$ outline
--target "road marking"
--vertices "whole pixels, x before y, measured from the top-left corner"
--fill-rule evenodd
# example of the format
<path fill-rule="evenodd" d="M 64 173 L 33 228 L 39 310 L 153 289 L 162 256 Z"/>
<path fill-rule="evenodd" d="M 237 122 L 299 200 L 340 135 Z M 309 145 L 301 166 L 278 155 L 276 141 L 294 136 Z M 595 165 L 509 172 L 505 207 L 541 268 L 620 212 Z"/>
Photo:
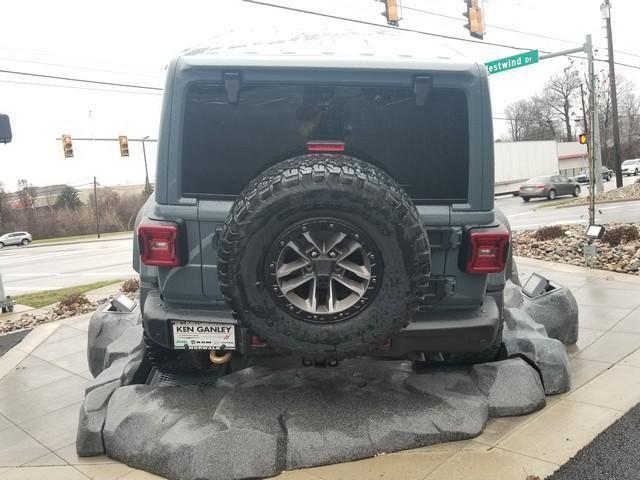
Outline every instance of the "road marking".
<path fill-rule="evenodd" d="M 598 208 L 596 206 L 597 210 L 603 211 L 601 210 L 611 210 L 616 209 L 623 208 L 623 206 L 614 206 L 610 207 L 606 207 Z"/>
<path fill-rule="evenodd" d="M 27 278 L 46 277 L 48 276 L 53 277 L 61 277 L 104 276 L 134 275 L 136 272 L 132 270 L 127 272 L 90 272 L 68 273 L 11 273 L 3 275 L 4 278 L 15 277 Z"/>

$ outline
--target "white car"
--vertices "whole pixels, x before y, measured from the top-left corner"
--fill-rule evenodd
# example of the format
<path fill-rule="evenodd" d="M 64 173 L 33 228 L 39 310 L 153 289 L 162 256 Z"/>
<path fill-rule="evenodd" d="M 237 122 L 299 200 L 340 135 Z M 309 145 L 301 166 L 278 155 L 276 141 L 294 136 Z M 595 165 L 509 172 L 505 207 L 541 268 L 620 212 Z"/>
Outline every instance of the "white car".
<path fill-rule="evenodd" d="M 632 160 L 627 160 L 623 162 L 621 168 L 622 174 L 627 176 L 634 175 L 640 175 L 640 159 L 630 159 Z"/>
<path fill-rule="evenodd" d="M 32 242 L 32 236 L 27 232 L 15 232 L 9 233 L 0 236 L 0 248 L 7 246 L 14 245 L 21 246 L 19 245 L 25 246 Z"/>

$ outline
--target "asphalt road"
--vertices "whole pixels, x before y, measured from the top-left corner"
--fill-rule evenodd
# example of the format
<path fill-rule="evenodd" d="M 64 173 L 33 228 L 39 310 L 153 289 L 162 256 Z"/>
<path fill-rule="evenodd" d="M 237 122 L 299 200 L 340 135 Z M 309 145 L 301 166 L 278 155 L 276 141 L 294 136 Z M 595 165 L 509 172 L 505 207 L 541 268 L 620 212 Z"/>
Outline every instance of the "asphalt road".
<path fill-rule="evenodd" d="M 115 240 L 111 239 L 105 241 L 43 246 L 9 247 L 0 250 L 0 270 L 7 295 L 12 295 L 92 283 L 103 280 L 128 278 L 135 275 L 131 265 L 131 238 Z M 588 213 L 586 206 L 559 208 L 541 208 L 552 203 L 544 199 L 532 199 L 529 203 L 525 203 L 518 197 L 504 196 L 496 199 L 495 205 L 506 214 L 514 230 L 534 228 L 544 225 L 587 223 Z M 640 201 L 614 203 L 598 206 L 597 221 L 602 223 L 615 222 L 637 222 L 640 217 Z M 605 183 L 606 189 L 615 188 L 615 181 Z M 627 177 L 624 184 L 632 183 L 638 177 Z M 583 195 L 588 187 L 583 186 Z"/>
<path fill-rule="evenodd" d="M 636 405 L 610 427 L 598 435 L 593 442 L 586 446 L 556 472 L 546 480 L 607 480 L 640 479 L 640 457 L 638 453 L 640 449 L 640 406 Z"/>
<path fill-rule="evenodd" d="M 131 257 L 132 239 L 127 239 L 61 245 L 14 247 L 6 247 L 0 251 L 0 270 L 7 296 L 92 283 L 104 280 L 129 278 L 136 274 L 131 265 Z"/>

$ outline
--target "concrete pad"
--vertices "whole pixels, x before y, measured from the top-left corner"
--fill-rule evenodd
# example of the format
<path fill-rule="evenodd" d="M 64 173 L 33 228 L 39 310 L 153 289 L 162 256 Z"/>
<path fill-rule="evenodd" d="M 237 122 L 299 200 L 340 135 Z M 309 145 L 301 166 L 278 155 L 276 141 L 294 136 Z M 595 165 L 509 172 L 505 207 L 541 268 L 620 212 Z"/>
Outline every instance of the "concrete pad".
<path fill-rule="evenodd" d="M 597 330 L 586 328 L 579 328 L 578 340 L 575 344 L 566 346 L 566 350 L 570 357 L 575 357 L 591 345 L 607 331 L 603 330 Z"/>
<path fill-rule="evenodd" d="M 529 476 L 544 478 L 556 470 L 558 466 L 552 463 L 496 448 L 488 452 L 465 451 L 456 453 L 438 467 L 430 474 L 426 476 L 424 480 L 441 480 L 464 479 L 482 480 L 511 479 L 523 480 Z"/>
<path fill-rule="evenodd" d="M 609 363 L 616 363 L 624 358 L 628 355 L 640 348 L 640 334 L 635 334 L 609 331 L 600 336 L 593 344 L 577 355 L 577 358 L 599 361 Z"/>
<path fill-rule="evenodd" d="M 386 480 L 422 480 L 456 452 L 445 452 L 413 453 L 403 453 L 383 455 L 364 461 L 349 462 L 330 466 L 313 468 L 301 471 L 315 478 L 326 480 L 363 479 L 382 478 Z"/>
<path fill-rule="evenodd" d="M 569 395 L 566 399 L 580 402 L 618 410 L 622 412 L 626 411 L 640 402 L 640 372 L 638 368 L 624 365 L 615 365 L 590 382 Z"/>
<path fill-rule="evenodd" d="M 92 480 L 115 480 L 120 478 L 129 473 L 133 472 L 133 469 L 123 464 L 115 463 L 117 464 L 87 465 L 77 465 L 75 468 Z"/>
<path fill-rule="evenodd" d="M 66 445 L 73 441 L 76 437 L 78 412 L 81 402 L 66 406 L 50 413 L 36 418 L 30 421 L 22 423 L 20 427 L 39 442 L 48 448 L 53 451 Z"/>
<path fill-rule="evenodd" d="M 13 425 L 0 431 L 0 466 L 7 467 L 18 466 L 36 459 L 50 453 L 49 449 L 42 445 L 18 427 Z"/>
<path fill-rule="evenodd" d="M 71 373 L 50 363 L 33 356 L 28 356 L 0 381 L 0 398 L 2 398 L 20 393 L 24 396 L 33 389 L 50 384 L 71 376 Z"/>
<path fill-rule="evenodd" d="M 640 308 L 632 311 L 615 325 L 611 330 L 618 332 L 623 332 L 640 334 Z"/>
<path fill-rule="evenodd" d="M 24 467 L 12 469 L 1 475 L 2 480 L 37 480 L 41 479 L 54 480 L 87 480 L 87 477 L 71 466 L 41 466 L 37 467 Z"/>
<path fill-rule="evenodd" d="M 31 467 L 54 466 L 65 466 L 69 464 L 54 453 L 49 453 L 45 455 L 23 465 L 25 467 Z"/>
<path fill-rule="evenodd" d="M 626 308 L 610 307 L 587 305 L 580 305 L 580 327 L 599 330 L 608 330 L 613 327 L 630 314 L 633 310 Z"/>
<path fill-rule="evenodd" d="M 579 450 L 593 439 L 601 431 L 610 425 L 620 416 L 620 412 L 610 409 L 597 406 L 561 400 L 499 444 L 500 448 L 548 462 L 560 465 L 564 463 Z M 553 435 L 549 432 L 559 432 Z"/>

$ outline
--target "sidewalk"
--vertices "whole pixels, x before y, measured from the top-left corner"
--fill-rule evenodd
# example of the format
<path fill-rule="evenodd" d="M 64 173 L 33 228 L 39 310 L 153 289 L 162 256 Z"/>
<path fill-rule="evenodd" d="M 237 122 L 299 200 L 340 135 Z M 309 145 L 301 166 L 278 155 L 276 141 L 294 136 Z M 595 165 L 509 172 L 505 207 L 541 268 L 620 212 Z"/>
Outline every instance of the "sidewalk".
<path fill-rule="evenodd" d="M 523 279 L 535 271 L 571 288 L 580 306 L 580 341 L 569 349 L 573 374 L 573 389 L 568 393 L 547 398 L 547 407 L 528 416 L 491 419 L 482 435 L 474 439 L 385 455 L 361 461 L 288 472 L 278 477 L 287 480 L 381 479 L 426 480 L 484 479 L 525 480 L 529 474 L 545 478 L 640 400 L 640 277 L 585 269 L 573 266 L 520 258 L 518 264 Z M 75 455 L 75 438 L 79 409 L 90 377 L 86 361 L 86 334 L 90 314 L 39 326 L 0 359 L 0 480 L 40 478 L 69 480 L 93 478 L 99 480 L 160 478 L 144 472 L 134 470 L 107 457 L 79 458 Z"/>

